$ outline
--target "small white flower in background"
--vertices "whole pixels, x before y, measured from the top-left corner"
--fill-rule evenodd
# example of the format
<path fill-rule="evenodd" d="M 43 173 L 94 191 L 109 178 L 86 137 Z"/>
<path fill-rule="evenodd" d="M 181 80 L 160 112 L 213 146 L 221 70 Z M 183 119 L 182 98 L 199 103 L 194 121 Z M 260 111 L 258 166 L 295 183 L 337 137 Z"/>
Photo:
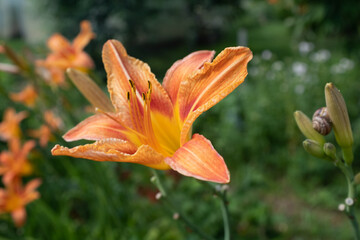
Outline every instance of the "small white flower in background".
<path fill-rule="evenodd" d="M 346 58 L 342 58 L 338 64 L 331 66 L 331 70 L 330 68 L 331 73 L 337 74 L 341 74 L 353 69 L 354 67 L 354 62 L 351 60 Z"/>
<path fill-rule="evenodd" d="M 272 66 L 273 70 L 279 71 L 283 70 L 284 64 L 284 63 L 280 61 L 277 61 L 273 63 Z"/>
<path fill-rule="evenodd" d="M 305 87 L 304 85 L 300 84 L 299 84 L 295 86 L 295 93 L 299 95 L 302 95 L 304 93 Z"/>
<path fill-rule="evenodd" d="M 338 209 L 340 211 L 344 211 L 346 207 L 345 204 L 339 204 Z"/>
<path fill-rule="evenodd" d="M 298 48 L 301 55 L 305 55 L 310 52 L 314 49 L 314 44 L 310 42 L 303 41 L 299 43 Z"/>
<path fill-rule="evenodd" d="M 306 74 L 307 70 L 307 68 L 308 68 L 306 63 L 300 62 L 294 62 L 292 65 L 292 69 L 295 75 L 300 76 L 302 76 Z"/>
<path fill-rule="evenodd" d="M 176 220 L 178 220 L 180 216 L 179 213 L 175 212 L 173 215 L 173 219 Z"/>
<path fill-rule="evenodd" d="M 157 194 L 156 192 L 155 199 L 158 200 L 162 197 L 162 195 L 159 191 Z"/>
<path fill-rule="evenodd" d="M 340 61 L 340 64 L 344 69 L 349 70 L 353 69 L 354 67 L 354 62 L 351 60 L 346 58 L 342 58 Z"/>
<path fill-rule="evenodd" d="M 310 59 L 314 62 L 324 62 L 330 59 L 331 55 L 330 51 L 326 49 L 322 49 L 314 53 L 310 56 Z"/>
<path fill-rule="evenodd" d="M 266 60 L 270 60 L 272 57 L 272 52 L 269 50 L 264 50 L 261 55 L 262 59 Z"/>

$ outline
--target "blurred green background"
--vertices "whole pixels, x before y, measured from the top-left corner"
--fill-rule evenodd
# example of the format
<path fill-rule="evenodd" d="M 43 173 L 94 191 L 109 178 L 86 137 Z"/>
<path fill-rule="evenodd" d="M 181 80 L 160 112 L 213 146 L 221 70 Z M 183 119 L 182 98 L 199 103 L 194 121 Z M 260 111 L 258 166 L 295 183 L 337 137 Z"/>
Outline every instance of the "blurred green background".
<path fill-rule="evenodd" d="M 331 81 L 340 89 L 347 103 L 355 137 L 355 169 L 359 169 L 359 142 L 360 74 L 359 70 L 360 4 L 358 0 L 339 1 L 273 0 L 205 1 L 183 0 L 126 0 L 122 1 L 102 0 L 40 0 L 36 1 L 18 1 L 22 15 L 2 21 L 3 39 L 20 53 L 29 48 L 39 53 L 38 58 L 44 58 L 47 52 L 45 41 L 52 33 L 59 32 L 72 40 L 78 32 L 80 20 L 89 19 L 97 36 L 85 49 L 96 62 L 95 74 L 106 87 L 105 73 L 101 60 L 101 48 L 106 40 L 114 38 L 123 42 L 129 54 L 148 63 L 160 82 L 172 63 L 195 50 L 214 49 L 218 53 L 227 46 L 246 45 L 253 51 L 254 57 L 248 68 L 249 74 L 244 83 L 226 98 L 200 117 L 195 123 L 193 132 L 206 136 L 225 160 L 232 175 L 228 193 L 232 239 L 352 239 L 352 229 L 345 215 L 336 209 L 346 196 L 345 178 L 331 163 L 311 157 L 302 148 L 303 137 L 294 122 L 293 112 L 300 109 L 310 117 L 316 109 L 325 105 L 324 96 L 324 84 Z M 49 151 L 55 143 L 50 143 L 48 150 L 33 152 L 31 159 L 37 169 L 35 175 L 44 180 L 40 188 L 41 198 L 27 206 L 28 217 L 26 226 L 16 230 L 8 216 L 0 216 L 0 239 L 107 239 L 145 240 L 166 239 L 200 239 L 180 222 L 173 219 L 173 212 L 155 199 L 156 189 L 150 181 L 152 173 L 147 167 L 128 164 L 102 163 L 78 159 L 51 156 Z M 202 229 L 218 239 L 222 239 L 223 228 L 219 202 L 213 195 L 212 191 L 199 181 L 168 172 L 161 172 L 161 177 L 178 206 Z M 67 130 L 89 115 L 84 108 L 87 103 L 77 91 L 63 91 L 64 99 L 58 99 L 62 103 L 71 102 L 76 111 L 72 112 L 72 120 L 64 119 Z M 9 91 L 17 90 L 22 78 L 0 72 L 0 83 Z M 29 117 L 21 125 L 25 129 L 38 123 Z M 10 104 L 5 98 L 0 100 L 0 113 Z M 1 0 L 0 9 L 5 10 L 7 1 Z M 6 149 L 6 143 L 0 143 L 1 150 Z M 15 105 L 18 112 L 24 108 L 20 105 Z M 332 133 L 327 139 L 334 142 Z M 1 55 L 1 62 L 8 61 Z"/>

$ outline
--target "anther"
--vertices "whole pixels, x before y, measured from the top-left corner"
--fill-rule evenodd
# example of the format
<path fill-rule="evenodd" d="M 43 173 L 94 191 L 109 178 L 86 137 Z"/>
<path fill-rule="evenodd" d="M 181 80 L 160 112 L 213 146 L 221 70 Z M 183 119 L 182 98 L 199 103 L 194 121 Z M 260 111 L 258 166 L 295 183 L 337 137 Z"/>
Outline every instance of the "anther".
<path fill-rule="evenodd" d="M 142 93 L 142 98 L 145 103 L 146 103 L 146 94 L 144 93 Z"/>
<path fill-rule="evenodd" d="M 136 91 L 136 88 L 134 83 L 130 78 L 129 81 L 131 87 L 134 92 Z"/>
<path fill-rule="evenodd" d="M 130 92 L 127 92 L 127 100 L 130 101 Z"/>
<path fill-rule="evenodd" d="M 152 91 L 152 84 L 149 80 L 148 83 L 148 87 L 150 95 Z"/>

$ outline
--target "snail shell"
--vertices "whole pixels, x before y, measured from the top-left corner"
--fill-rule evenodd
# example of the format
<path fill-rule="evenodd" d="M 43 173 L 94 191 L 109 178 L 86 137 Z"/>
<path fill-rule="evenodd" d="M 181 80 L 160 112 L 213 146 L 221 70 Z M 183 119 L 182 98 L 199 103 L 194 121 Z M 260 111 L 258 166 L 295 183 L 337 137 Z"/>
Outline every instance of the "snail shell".
<path fill-rule="evenodd" d="M 332 123 L 330 118 L 326 107 L 322 107 L 315 111 L 314 116 L 313 114 L 312 120 L 313 128 L 322 135 L 327 135 L 331 132 L 332 128 Z"/>

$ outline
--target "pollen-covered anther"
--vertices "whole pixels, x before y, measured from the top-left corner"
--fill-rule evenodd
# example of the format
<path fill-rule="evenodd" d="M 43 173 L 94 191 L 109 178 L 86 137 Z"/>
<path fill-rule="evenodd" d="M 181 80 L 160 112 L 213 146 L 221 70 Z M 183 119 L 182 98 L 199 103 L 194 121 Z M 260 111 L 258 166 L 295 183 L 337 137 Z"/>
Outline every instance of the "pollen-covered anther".
<path fill-rule="evenodd" d="M 130 78 L 129 80 L 130 86 L 133 92 L 136 93 L 136 89 L 135 84 Z"/>

